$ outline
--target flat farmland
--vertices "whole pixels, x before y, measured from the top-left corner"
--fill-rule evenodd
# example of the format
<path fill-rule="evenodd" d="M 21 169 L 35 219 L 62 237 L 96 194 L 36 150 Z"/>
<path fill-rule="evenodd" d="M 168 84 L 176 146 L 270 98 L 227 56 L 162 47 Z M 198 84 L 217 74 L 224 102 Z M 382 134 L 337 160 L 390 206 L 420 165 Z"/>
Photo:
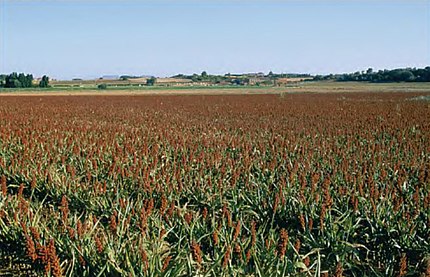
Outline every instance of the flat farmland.
<path fill-rule="evenodd" d="M 155 86 L 131 87 L 133 86 L 111 87 L 105 90 L 100 90 L 96 88 L 86 87 L 82 87 L 60 88 L 56 87 L 44 88 L 34 88 L 12 89 L 4 88 L 0 89 L 0 96 L 11 96 L 15 95 L 28 96 L 42 96 L 49 95 L 56 96 L 99 95 L 112 95 L 116 96 L 123 95 L 219 95 L 276 94 L 307 93 L 361 93 L 365 92 L 374 93 L 382 93 L 391 92 L 399 93 L 403 92 L 414 93 L 430 93 L 430 83 L 426 82 L 406 83 L 378 83 L 356 82 L 345 82 L 318 81 L 314 82 L 302 82 L 292 83 L 282 86 L 206 86 L 202 87 L 196 86 L 160 87 Z"/>
<path fill-rule="evenodd" d="M 421 84 L 408 92 L 403 87 L 371 89 L 352 88 L 334 93 L 333 85 L 320 93 L 283 93 L 286 88 L 274 88 L 276 94 L 236 95 L 105 95 L 52 95 L 29 92 L 31 96 L 0 95 L 0 274 L 91 276 L 101 275 L 118 276 L 313 276 L 317 275 L 334 276 L 417 276 L 430 274 L 430 105 L 428 87 Z"/>

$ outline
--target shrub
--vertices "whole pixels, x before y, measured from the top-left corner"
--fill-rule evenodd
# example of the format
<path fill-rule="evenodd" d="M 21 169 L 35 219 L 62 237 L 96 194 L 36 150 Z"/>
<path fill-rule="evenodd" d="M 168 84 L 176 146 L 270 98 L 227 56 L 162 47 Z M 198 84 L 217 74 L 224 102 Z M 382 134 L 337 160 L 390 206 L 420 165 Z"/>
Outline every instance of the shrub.
<path fill-rule="evenodd" d="M 107 89 L 107 84 L 106 84 L 102 83 L 104 84 L 100 84 L 96 87 L 98 87 L 98 89 L 105 90 L 103 89 Z"/>

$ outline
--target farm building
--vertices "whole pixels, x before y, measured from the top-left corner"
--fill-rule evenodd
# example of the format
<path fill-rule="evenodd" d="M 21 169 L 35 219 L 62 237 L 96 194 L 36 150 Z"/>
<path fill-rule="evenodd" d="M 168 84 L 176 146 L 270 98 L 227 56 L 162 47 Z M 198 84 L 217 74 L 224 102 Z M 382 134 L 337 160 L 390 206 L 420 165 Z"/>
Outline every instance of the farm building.
<path fill-rule="evenodd" d="M 178 78 L 157 78 L 155 82 L 156 85 L 159 86 L 185 86 L 190 85 L 192 84 L 192 80 L 188 79 Z"/>

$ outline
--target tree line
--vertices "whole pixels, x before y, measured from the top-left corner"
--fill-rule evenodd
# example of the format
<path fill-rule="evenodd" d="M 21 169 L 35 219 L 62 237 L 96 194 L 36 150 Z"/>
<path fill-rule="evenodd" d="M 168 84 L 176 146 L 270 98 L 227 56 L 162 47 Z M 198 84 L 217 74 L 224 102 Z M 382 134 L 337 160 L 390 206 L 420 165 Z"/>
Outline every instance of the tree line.
<path fill-rule="evenodd" d="M 324 80 L 345 81 L 343 82 L 352 81 L 382 82 L 430 82 L 430 66 L 423 68 L 402 68 L 390 70 L 384 70 L 374 71 L 371 67 L 365 71 L 358 71 L 353 73 L 337 74 L 321 75 L 317 75 L 312 79 L 315 81 Z"/>
<path fill-rule="evenodd" d="M 0 74 L 0 87 L 9 88 L 24 88 L 39 87 L 44 88 L 49 87 L 49 77 L 45 75 L 42 77 L 38 84 L 34 84 L 34 78 L 32 74 L 27 74 L 14 72 L 8 75 L 4 74 Z"/>

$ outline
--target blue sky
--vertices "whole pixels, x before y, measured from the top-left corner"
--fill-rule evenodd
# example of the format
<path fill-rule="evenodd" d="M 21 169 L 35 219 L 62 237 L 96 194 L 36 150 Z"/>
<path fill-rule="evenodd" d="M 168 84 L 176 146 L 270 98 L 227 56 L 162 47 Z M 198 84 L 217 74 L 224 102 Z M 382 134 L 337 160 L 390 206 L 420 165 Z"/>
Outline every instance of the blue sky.
<path fill-rule="evenodd" d="M 22 1 L 0 0 L 0 72 L 8 73 L 13 71 L 34 73 L 37 77 L 44 74 L 57 78 L 68 79 L 76 77 L 96 77 L 109 74 L 125 74 L 167 76 L 179 73 L 199 73 L 204 70 L 214 74 L 249 72 L 299 72 L 310 73 L 351 72 L 372 67 L 376 69 L 404 67 L 422 67 L 430 65 L 430 0 L 359 1 L 316 1 L 244 1 L 210 0 L 190 1 L 173 0 L 143 1 L 81 1 Z"/>

